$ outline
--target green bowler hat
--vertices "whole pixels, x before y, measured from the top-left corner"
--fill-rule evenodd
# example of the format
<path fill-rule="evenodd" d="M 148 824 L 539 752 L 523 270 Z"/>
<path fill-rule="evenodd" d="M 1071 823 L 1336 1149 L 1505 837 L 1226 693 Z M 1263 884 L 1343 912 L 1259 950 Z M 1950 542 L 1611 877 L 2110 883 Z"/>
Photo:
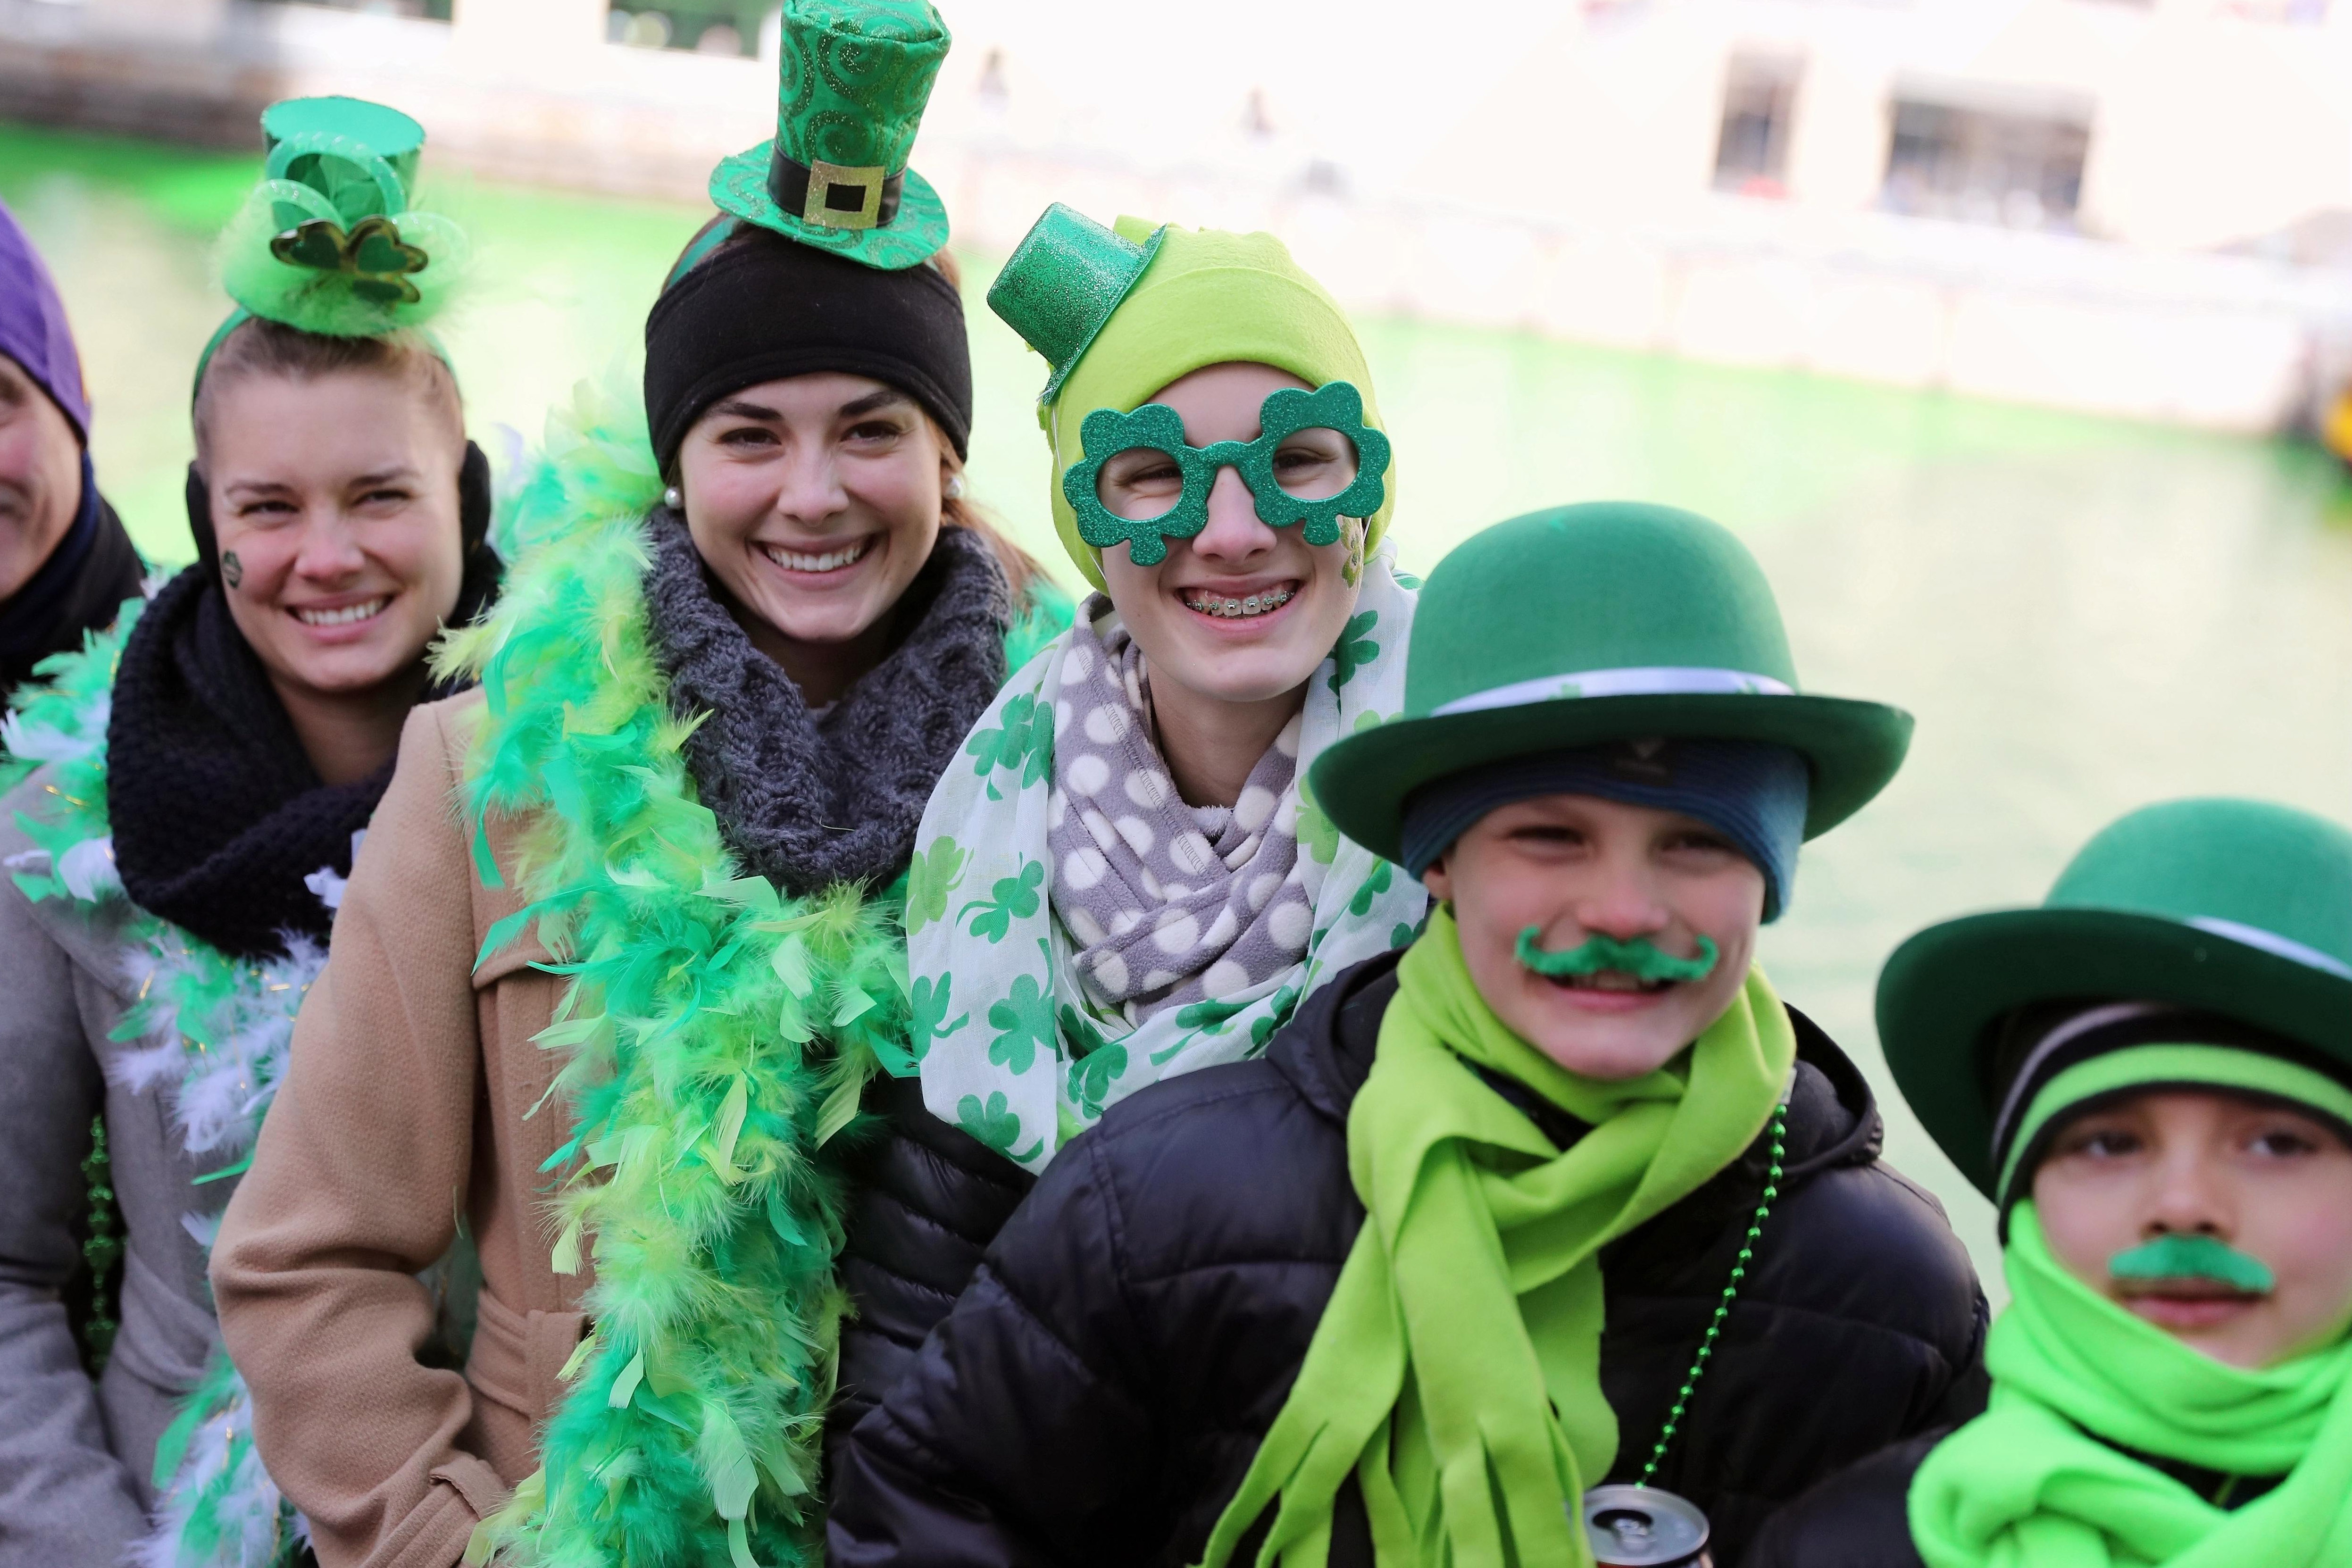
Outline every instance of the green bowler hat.
<path fill-rule="evenodd" d="M 919 266 L 946 244 L 949 229 L 944 206 L 935 189 L 907 165 L 932 85 L 952 41 L 946 25 L 928 0 L 788 0 L 782 12 L 778 126 L 774 139 L 719 163 L 710 178 L 709 195 L 722 212 L 883 271 Z"/>
<path fill-rule="evenodd" d="M 1063 204 L 1055 203 L 1037 219 L 1000 272 L 986 296 L 990 308 L 1049 363 L 1049 378 L 1038 399 L 1041 407 L 1049 406 L 1084 354 L 1128 294 L 1143 277 L 1166 234 L 1165 227 L 1155 230 L 1140 247 Z"/>
<path fill-rule="evenodd" d="M 2072 859 L 2040 908 L 1988 912 L 1943 922 L 1913 935 L 1889 958 L 1877 984 L 1876 1018 L 1885 1057 L 1906 1099 L 1947 1155 L 1989 1196 L 1996 1190 L 1992 1144 L 2001 1085 L 1992 1082 L 1995 1026 L 2012 1010 L 2042 1001 L 2146 1001 L 2203 1011 L 2257 1026 L 2352 1066 L 2352 833 L 2310 813 L 2253 800 L 2202 797 L 2143 807 L 2102 830 Z"/>
<path fill-rule="evenodd" d="M 1408 654 L 1404 710 L 1397 719 L 1328 747 L 1309 772 L 1314 800 L 1344 834 L 1391 860 L 1400 858 L 1402 808 L 1413 790 L 1447 775 L 1503 759 L 1617 741 L 1658 737 L 1750 740 L 1787 744 L 1807 758 L 1811 774 L 1805 837 L 1815 837 L 1853 815 L 1886 785 L 1904 759 L 1914 723 L 1909 713 L 1879 703 L 1800 694 L 1776 599 L 1757 562 L 1727 529 L 1688 511 L 1634 502 L 1578 504 L 1525 515 L 1486 529 L 1454 550 L 1431 573 L 1418 600 Z"/>

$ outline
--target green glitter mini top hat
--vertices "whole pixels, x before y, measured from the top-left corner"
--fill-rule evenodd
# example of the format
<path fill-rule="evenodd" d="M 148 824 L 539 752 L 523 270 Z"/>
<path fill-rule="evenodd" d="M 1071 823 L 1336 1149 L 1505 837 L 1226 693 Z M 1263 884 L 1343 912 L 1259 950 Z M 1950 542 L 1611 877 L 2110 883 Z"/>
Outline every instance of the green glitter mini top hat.
<path fill-rule="evenodd" d="M 908 160 L 936 75 L 951 45 L 950 31 L 929 0 L 788 0 L 782 12 L 777 134 L 772 140 L 721 162 L 713 172 L 709 193 L 722 212 L 880 270 L 898 270 L 919 265 L 938 251 L 949 238 L 945 207 L 934 188 L 908 167 Z"/>
<path fill-rule="evenodd" d="M 1149 268 L 1168 230 L 1156 227 L 1139 246 L 1063 204 L 1055 203 L 1038 218 L 1000 272 L 986 296 L 990 308 L 1049 363 L 1049 377 L 1038 398 L 1041 406 L 1053 404 L 1066 380 L 1117 309 Z"/>
<path fill-rule="evenodd" d="M 2285 1038 L 2352 1073 L 2352 832 L 2305 811 L 2255 800 L 2203 797 L 2142 807 L 2103 829 L 2067 864 L 2042 906 L 1975 914 L 1934 925 L 1910 937 L 1889 959 L 1877 984 L 1876 1023 L 1889 1067 L 1906 1099 L 1945 1153 L 1981 1190 L 1994 1194 L 1997 1100 L 2011 1086 L 1992 1082 L 1996 1025 L 2017 1009 L 2040 1002 L 2139 1002 L 2216 1016 Z"/>
<path fill-rule="evenodd" d="M 387 106 L 339 96 L 283 100 L 264 110 L 265 174 L 220 237 L 218 252 L 223 288 L 238 307 L 215 332 L 199 361 L 196 381 L 226 334 L 251 316 L 327 336 L 370 337 L 424 326 L 443 311 L 471 259 L 464 231 L 444 216 L 410 209 L 425 132 L 413 118 Z"/>

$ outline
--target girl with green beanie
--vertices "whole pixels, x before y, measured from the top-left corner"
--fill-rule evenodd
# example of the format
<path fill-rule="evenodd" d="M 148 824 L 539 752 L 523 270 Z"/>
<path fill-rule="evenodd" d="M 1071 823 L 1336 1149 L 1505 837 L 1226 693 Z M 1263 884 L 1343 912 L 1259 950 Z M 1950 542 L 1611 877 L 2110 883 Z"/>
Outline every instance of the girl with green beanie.
<path fill-rule="evenodd" d="M 1058 205 L 1041 217 L 991 289 L 990 302 L 1052 365 L 1038 413 L 1054 457 L 1051 507 L 1070 559 L 1095 588 L 1070 629 L 1009 680 L 932 795 L 919 831 L 907 908 L 913 1045 L 889 1100 L 902 1127 L 929 1126 L 928 1161 L 877 1160 L 861 1173 L 887 1200 L 862 1205 L 851 1231 L 852 1284 L 910 1309 L 863 1343 L 859 1365 L 843 1368 L 844 1403 L 861 1412 L 902 1372 L 1035 1175 L 1110 1105 L 1152 1082 L 1258 1054 L 1305 998 L 1339 970 L 1410 938 L 1426 906 L 1421 888 L 1333 830 L 1304 787 L 1305 772 L 1328 746 L 1397 711 L 1412 601 L 1384 538 L 1394 499 L 1394 476 L 1366 360 L 1346 315 L 1273 237 L 1121 222 L 1116 234 Z"/>
<path fill-rule="evenodd" d="M 1854 813 L 1891 778 L 1909 741 L 1909 716 L 1882 704 L 1800 693 L 1770 588 L 1727 530 L 1667 508 L 1599 503 L 1534 514 L 1485 531 L 1443 561 L 1420 598 L 1401 715 L 1326 751 L 1309 782 L 1338 829 L 1442 900 L 1416 941 L 1341 970 L 1306 1000 L 1261 1055 L 1164 1080 L 1115 1105 L 1055 1159 L 911 1367 L 838 1452 L 829 1531 L 832 1568 L 1236 1564 L 1267 1568 L 1583 1568 L 1615 1562 L 1738 1564 L 1753 1527 L 1780 1502 L 1892 1440 L 1975 1410 L 1984 1310 L 1963 1249 L 1928 1198 L 1878 1163 L 1879 1124 L 1862 1075 L 1823 1033 L 1781 1000 L 1753 958 L 1759 927 L 1788 904 L 1800 844 Z"/>
<path fill-rule="evenodd" d="M 2000 1208 L 2011 1301 L 1988 1342 L 1990 1407 L 1969 1425 L 1896 1446 L 1824 1484 L 1771 1521 L 1754 1561 L 1772 1568 L 2335 1568 L 2352 1560 L 2352 832 L 2305 813 L 2259 802 L 2203 798 L 2144 808 L 2112 825 L 2074 858 L 2042 908 L 1979 915 L 1928 928 L 1898 949 L 1880 979 L 1879 1027 L 1898 1083 L 1940 1145 Z"/>
<path fill-rule="evenodd" d="M 1347 316 L 1273 237 L 1121 222 L 1116 234 L 1057 205 L 1034 226 L 991 290 L 991 302 L 1053 365 L 1039 413 L 1053 455 L 1052 510 L 1066 549 L 1095 588 L 1072 629 L 1006 686 L 933 795 L 921 828 L 908 924 L 922 1100 L 936 1115 L 1032 1173 L 1113 1103 L 1160 1079 L 1257 1054 L 1304 997 L 1338 970 L 1410 937 L 1425 907 L 1421 889 L 1331 830 L 1301 785 L 1328 745 L 1397 711 L 1413 600 L 1384 543 L 1396 483 L 1367 363 Z"/>

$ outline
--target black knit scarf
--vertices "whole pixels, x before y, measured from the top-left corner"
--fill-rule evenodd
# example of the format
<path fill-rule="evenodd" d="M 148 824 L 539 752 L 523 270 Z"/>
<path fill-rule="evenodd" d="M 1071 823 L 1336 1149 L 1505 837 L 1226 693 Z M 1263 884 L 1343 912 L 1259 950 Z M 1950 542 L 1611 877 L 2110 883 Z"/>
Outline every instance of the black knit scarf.
<path fill-rule="evenodd" d="M 651 636 L 677 714 L 709 714 L 686 743 L 686 759 L 701 801 L 715 814 L 727 844 L 748 867 L 797 896 L 839 882 L 887 883 L 908 861 L 921 815 L 934 786 L 1004 679 L 1011 604 L 1002 572 L 984 541 L 960 528 L 942 529 L 930 557 L 898 605 L 898 639 L 887 657 L 817 719 L 783 669 L 758 649 L 715 594 L 679 512 L 661 507 L 648 520 L 655 550 L 646 584 Z"/>
<path fill-rule="evenodd" d="M 366 779 L 326 785 L 310 763 L 263 666 L 236 626 L 215 570 L 201 561 L 180 573 L 150 603 L 126 639 L 115 680 L 108 734 L 108 805 L 117 867 L 129 897 L 140 906 L 231 953 L 255 957 L 283 952 L 282 932 L 327 940 L 332 914 L 305 880 L 324 867 L 349 875 L 352 834 L 365 827 L 394 772 L 391 760 Z M 489 519 L 487 466 L 460 486 L 466 568 L 451 625 L 472 621 L 497 594 L 500 563 L 484 541 Z M 200 542 L 209 542 L 209 518 L 197 519 L 191 514 Z M 426 700 L 456 689 L 428 689 Z"/>

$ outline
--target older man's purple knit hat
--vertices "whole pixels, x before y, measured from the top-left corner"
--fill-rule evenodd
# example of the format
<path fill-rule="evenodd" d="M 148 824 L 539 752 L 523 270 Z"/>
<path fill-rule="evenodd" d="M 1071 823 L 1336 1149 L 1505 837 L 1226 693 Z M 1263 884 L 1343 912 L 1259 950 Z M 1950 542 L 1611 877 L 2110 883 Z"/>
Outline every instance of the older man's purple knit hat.
<path fill-rule="evenodd" d="M 46 266 L 5 204 L 0 202 L 0 352 L 15 361 L 49 395 L 87 444 L 89 420 L 78 353 L 62 304 Z"/>

